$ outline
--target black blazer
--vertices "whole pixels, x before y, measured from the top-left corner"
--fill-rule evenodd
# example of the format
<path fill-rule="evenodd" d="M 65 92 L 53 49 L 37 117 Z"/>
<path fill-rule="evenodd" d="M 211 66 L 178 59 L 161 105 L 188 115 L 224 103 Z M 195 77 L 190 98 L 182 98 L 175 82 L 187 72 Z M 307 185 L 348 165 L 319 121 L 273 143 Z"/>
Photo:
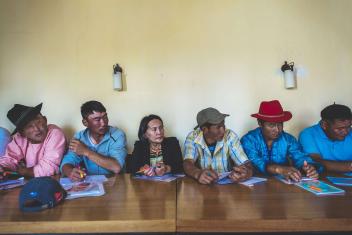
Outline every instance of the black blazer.
<path fill-rule="evenodd" d="M 171 166 L 171 173 L 183 173 L 183 163 L 181 149 L 177 138 L 173 137 L 164 138 L 164 139 L 161 145 L 163 157 L 163 162 L 167 165 Z M 150 165 L 150 146 L 149 142 L 145 141 L 136 141 L 134 145 L 134 149 L 130 161 L 130 169 L 132 174 L 135 174 L 140 168 L 146 164 Z"/>

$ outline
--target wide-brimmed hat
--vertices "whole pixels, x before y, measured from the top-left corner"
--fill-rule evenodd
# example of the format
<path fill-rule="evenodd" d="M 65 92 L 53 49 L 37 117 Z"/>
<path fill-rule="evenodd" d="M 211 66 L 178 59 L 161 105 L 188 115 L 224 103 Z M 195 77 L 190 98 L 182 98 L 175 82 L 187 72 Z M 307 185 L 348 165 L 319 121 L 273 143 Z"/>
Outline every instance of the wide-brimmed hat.
<path fill-rule="evenodd" d="M 211 107 L 204 109 L 197 113 L 197 124 L 198 124 L 195 128 L 195 129 L 207 123 L 214 124 L 218 124 L 222 122 L 225 118 L 225 117 L 229 116 L 228 114 L 224 114 L 219 112 L 217 109 Z"/>
<path fill-rule="evenodd" d="M 292 116 L 291 112 L 287 111 L 283 111 L 283 109 L 279 101 L 278 100 L 274 100 L 270 101 L 265 101 L 261 102 L 259 110 L 259 112 L 255 114 L 250 115 L 255 118 L 269 122 L 284 122 L 289 120 L 293 117 Z"/>
<path fill-rule="evenodd" d="M 27 106 L 19 104 L 15 104 L 13 108 L 8 111 L 7 116 L 8 118 L 16 127 L 12 134 L 12 135 L 16 133 L 17 131 L 22 129 L 23 127 L 40 113 L 42 107 L 42 103 L 40 103 L 40 104 L 34 107 Z"/>

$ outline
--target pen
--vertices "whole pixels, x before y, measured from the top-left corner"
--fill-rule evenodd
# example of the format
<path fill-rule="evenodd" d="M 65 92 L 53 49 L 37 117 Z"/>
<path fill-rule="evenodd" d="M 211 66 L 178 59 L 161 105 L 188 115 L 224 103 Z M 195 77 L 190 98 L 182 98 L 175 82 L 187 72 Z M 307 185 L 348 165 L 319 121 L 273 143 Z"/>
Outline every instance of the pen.
<path fill-rule="evenodd" d="M 77 167 L 79 171 L 80 177 L 81 178 L 83 179 L 85 175 L 86 175 L 85 170 L 84 168 L 81 168 L 81 166 L 79 166 Z"/>
<path fill-rule="evenodd" d="M 19 173 L 14 171 L 5 171 L 0 173 L 4 176 L 10 176 L 11 175 L 12 176 L 19 175 Z"/>

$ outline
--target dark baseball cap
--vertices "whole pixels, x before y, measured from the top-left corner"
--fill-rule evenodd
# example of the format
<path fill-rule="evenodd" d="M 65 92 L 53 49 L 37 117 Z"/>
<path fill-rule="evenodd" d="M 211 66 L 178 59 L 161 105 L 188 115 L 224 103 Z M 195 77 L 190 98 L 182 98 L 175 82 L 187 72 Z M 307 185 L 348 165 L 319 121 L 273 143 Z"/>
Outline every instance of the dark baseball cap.
<path fill-rule="evenodd" d="M 27 212 L 41 211 L 42 210 L 54 207 L 65 199 L 67 194 L 60 184 L 54 179 L 50 177 L 38 177 L 30 180 L 23 187 L 20 193 L 19 198 L 19 205 L 21 210 Z"/>
<path fill-rule="evenodd" d="M 218 124 L 224 121 L 225 117 L 229 116 L 228 114 L 224 114 L 219 112 L 217 109 L 211 107 L 204 109 L 197 113 L 197 124 L 198 124 L 195 128 L 195 129 L 207 123 L 214 124 Z"/>

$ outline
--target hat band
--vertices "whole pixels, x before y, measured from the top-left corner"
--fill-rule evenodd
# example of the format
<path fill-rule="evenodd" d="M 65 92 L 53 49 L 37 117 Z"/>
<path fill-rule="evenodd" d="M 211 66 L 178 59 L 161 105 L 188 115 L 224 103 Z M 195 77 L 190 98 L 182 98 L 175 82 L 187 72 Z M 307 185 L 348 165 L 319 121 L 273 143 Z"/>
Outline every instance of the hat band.
<path fill-rule="evenodd" d="M 286 115 L 284 113 L 277 115 L 265 115 L 258 113 L 257 115 L 262 117 L 275 118 L 283 117 Z"/>

